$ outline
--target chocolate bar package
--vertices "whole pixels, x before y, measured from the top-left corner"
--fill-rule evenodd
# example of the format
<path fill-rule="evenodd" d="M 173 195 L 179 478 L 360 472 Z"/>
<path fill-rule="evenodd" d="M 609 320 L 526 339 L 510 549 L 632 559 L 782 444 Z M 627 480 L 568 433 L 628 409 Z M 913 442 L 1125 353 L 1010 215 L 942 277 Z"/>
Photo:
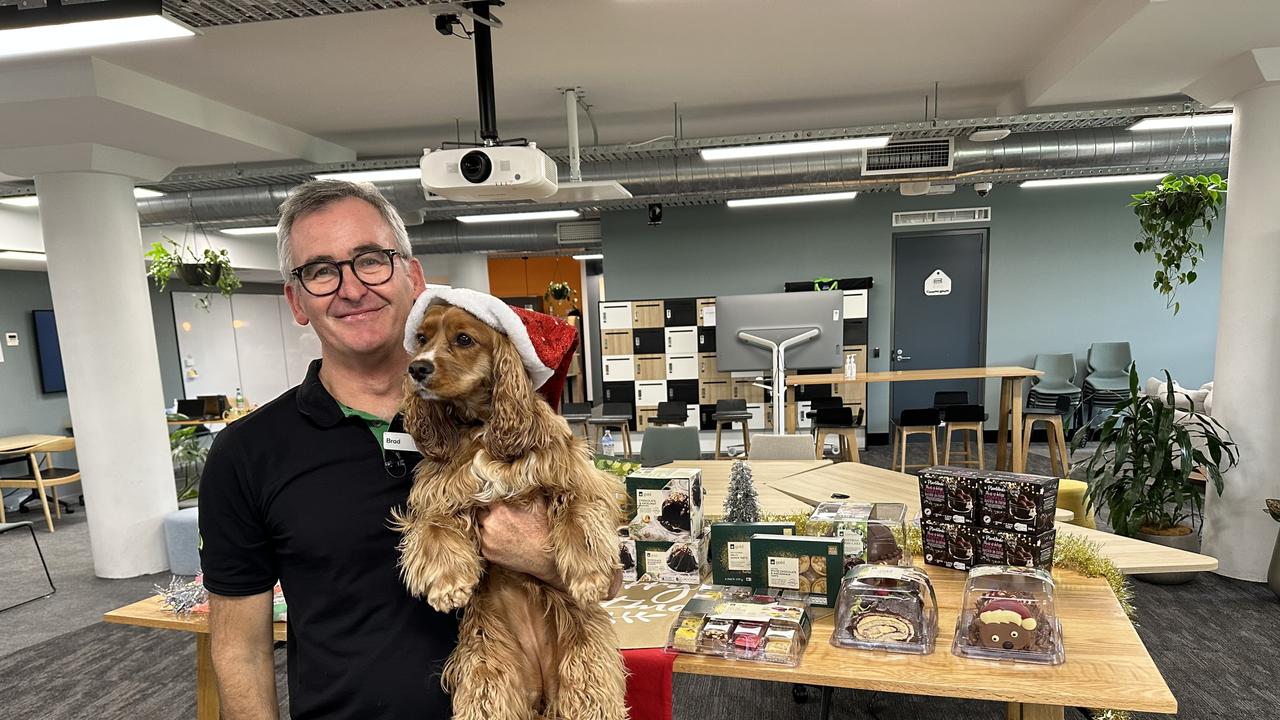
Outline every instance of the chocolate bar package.
<path fill-rule="evenodd" d="M 921 504 L 921 514 L 924 519 L 962 524 L 976 524 L 978 520 L 979 478 L 976 471 L 946 466 L 934 466 L 922 470 L 918 475 Z"/>
<path fill-rule="evenodd" d="M 713 582 L 719 585 L 731 585 L 748 587 L 752 586 L 750 542 L 752 535 L 759 534 L 795 535 L 795 522 L 765 522 L 743 523 L 718 522 L 712 524 L 709 532 L 710 542 L 708 552 Z"/>
<path fill-rule="evenodd" d="M 662 467 L 658 468 L 643 468 L 630 474 L 625 482 L 629 503 L 636 509 L 629 524 L 632 539 L 638 540 L 659 540 L 670 541 L 700 537 L 703 533 L 703 499 L 701 472 L 695 468 Z"/>
<path fill-rule="evenodd" d="M 707 534 L 703 535 L 695 540 L 661 541 L 636 540 L 635 544 L 638 576 L 647 576 L 650 580 L 658 582 L 686 584 L 701 584 L 707 558 L 706 554 L 708 541 Z"/>
<path fill-rule="evenodd" d="M 1037 568 L 1048 570 L 1052 568 L 1056 530 L 1052 529 L 1034 534 L 983 528 L 978 531 L 978 564 L 1002 565 Z"/>
<path fill-rule="evenodd" d="M 752 580 L 754 586 L 796 591 L 808 598 L 813 606 L 834 608 L 844 564 L 843 542 L 840 538 L 756 534 L 751 538 Z"/>
<path fill-rule="evenodd" d="M 994 471 L 984 471 L 981 479 L 979 501 L 979 525 L 983 527 L 1020 532 L 1036 532 L 1053 529 L 1058 487 L 1058 478 Z"/>
<path fill-rule="evenodd" d="M 921 525 L 924 559 L 927 564 L 966 571 L 978 564 L 977 553 L 977 529 L 970 525 L 931 521 L 922 521 Z"/>

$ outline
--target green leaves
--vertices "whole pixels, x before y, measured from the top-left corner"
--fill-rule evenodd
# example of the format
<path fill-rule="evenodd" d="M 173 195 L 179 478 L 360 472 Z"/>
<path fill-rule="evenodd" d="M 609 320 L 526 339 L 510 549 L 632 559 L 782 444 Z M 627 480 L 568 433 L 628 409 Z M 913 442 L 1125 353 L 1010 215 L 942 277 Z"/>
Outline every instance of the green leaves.
<path fill-rule="evenodd" d="M 1092 509 L 1106 505 L 1110 513 L 1110 523 L 1118 534 L 1133 536 L 1142 528 L 1170 529 L 1203 511 L 1204 489 L 1190 478 L 1194 471 L 1201 471 L 1213 484 L 1216 492 L 1222 493 L 1224 472 L 1237 464 L 1236 447 L 1228 431 L 1216 420 L 1193 409 L 1189 412 L 1175 410 L 1175 393 L 1170 375 L 1165 371 L 1168 390 L 1164 398 L 1148 397 L 1139 391 L 1136 364 L 1129 367 L 1130 397 L 1118 404 L 1100 428 L 1095 452 L 1084 464 L 1085 479 L 1088 483 L 1085 500 Z M 1078 450 L 1088 439 L 1090 427 L 1084 426 L 1072 438 L 1072 450 Z"/>
<path fill-rule="evenodd" d="M 1175 299 L 1178 288 L 1195 282 L 1197 276 L 1194 269 L 1204 254 L 1204 245 L 1194 239 L 1195 228 L 1202 227 L 1207 235 L 1226 201 L 1221 194 L 1227 190 L 1227 182 L 1217 174 L 1206 176 L 1167 176 L 1152 190 L 1132 195 L 1130 205 L 1139 219 L 1140 239 L 1134 243 L 1134 251 L 1140 254 L 1151 253 L 1158 264 L 1152 287 L 1167 298 L 1167 307 L 1173 309 L 1175 316 L 1180 310 L 1180 303 Z"/>

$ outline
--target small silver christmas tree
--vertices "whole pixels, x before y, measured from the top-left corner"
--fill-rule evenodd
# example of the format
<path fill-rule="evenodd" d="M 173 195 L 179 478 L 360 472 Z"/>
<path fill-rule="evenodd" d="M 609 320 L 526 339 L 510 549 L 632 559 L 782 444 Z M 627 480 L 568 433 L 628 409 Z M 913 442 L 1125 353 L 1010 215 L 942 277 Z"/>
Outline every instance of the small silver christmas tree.
<path fill-rule="evenodd" d="M 757 493 L 754 487 L 751 468 L 749 464 L 741 460 L 736 460 L 731 467 L 730 478 L 727 495 L 724 505 L 724 513 L 723 520 L 727 522 L 760 522 L 760 510 Z"/>

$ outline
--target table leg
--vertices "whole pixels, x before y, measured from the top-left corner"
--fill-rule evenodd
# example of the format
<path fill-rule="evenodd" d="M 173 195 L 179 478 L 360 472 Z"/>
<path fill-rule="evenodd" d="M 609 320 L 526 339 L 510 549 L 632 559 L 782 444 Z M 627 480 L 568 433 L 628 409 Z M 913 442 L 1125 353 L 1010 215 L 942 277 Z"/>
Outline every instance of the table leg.
<path fill-rule="evenodd" d="M 1006 459 L 1009 445 L 1008 440 L 1011 378 L 1001 378 L 999 409 L 999 416 L 996 455 L 996 470 L 1007 470 Z"/>
<path fill-rule="evenodd" d="M 211 654 L 211 645 L 210 636 L 206 633 L 196 633 L 196 704 L 197 720 L 218 720 L 220 716 L 220 704 Z"/>
<path fill-rule="evenodd" d="M 1064 706 L 1015 703 L 1009 703 L 1007 707 L 1007 720 L 1064 720 Z"/>
<path fill-rule="evenodd" d="M 820 710 L 820 720 L 830 720 L 831 704 L 834 688 L 824 686 L 821 691 Z"/>
<path fill-rule="evenodd" d="M 1013 472 L 1021 473 L 1025 471 L 1023 433 L 1023 400 L 1022 396 L 1023 384 L 1023 378 L 1010 378 L 1010 397 L 1011 448 L 1010 466 Z"/>

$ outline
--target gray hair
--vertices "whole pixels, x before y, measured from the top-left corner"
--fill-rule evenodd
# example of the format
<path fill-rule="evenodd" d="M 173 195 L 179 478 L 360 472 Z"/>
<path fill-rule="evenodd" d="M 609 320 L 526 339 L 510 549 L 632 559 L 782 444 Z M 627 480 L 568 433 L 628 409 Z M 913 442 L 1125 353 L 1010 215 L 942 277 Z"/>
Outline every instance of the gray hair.
<path fill-rule="evenodd" d="M 397 210 L 372 183 L 325 179 L 311 181 L 295 187 L 280 207 L 280 219 L 276 227 L 278 258 L 281 273 L 286 282 L 291 279 L 292 261 L 292 229 L 295 222 L 306 215 L 320 210 L 337 201 L 347 198 L 355 198 L 366 201 L 376 209 L 392 230 L 396 250 L 407 261 L 414 256 L 405 225 Z"/>

